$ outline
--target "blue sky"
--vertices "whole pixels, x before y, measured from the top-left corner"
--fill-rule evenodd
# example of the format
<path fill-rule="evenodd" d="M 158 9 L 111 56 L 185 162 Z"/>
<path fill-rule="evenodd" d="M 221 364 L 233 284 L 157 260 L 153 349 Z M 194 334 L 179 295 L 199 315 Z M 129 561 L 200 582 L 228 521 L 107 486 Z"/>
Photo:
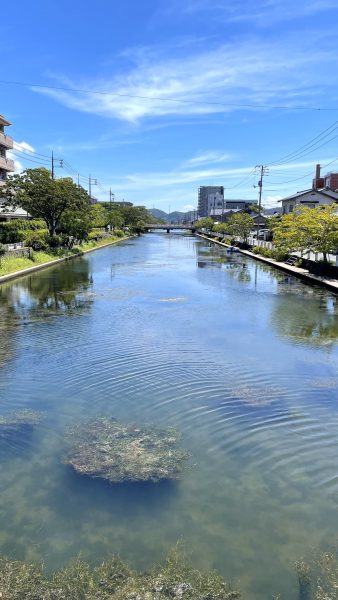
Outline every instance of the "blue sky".
<path fill-rule="evenodd" d="M 270 165 L 263 187 L 263 203 L 267 206 L 276 205 L 276 200 L 293 192 L 310 187 L 315 163 L 329 164 L 323 172 L 338 169 L 338 127 L 338 9 L 336 0 L 255 0 L 141 0 L 59 1 L 55 3 L 17 0 L 6 14 L 1 26 L 1 81 L 20 82 L 28 85 L 0 84 L 0 110 L 13 124 L 7 131 L 18 143 L 15 155 L 18 169 L 46 164 L 51 151 L 68 165 L 55 171 L 59 177 L 80 172 L 84 187 L 89 174 L 100 183 L 92 190 L 99 199 L 107 199 L 110 186 L 117 198 L 166 210 L 181 210 L 196 206 L 198 185 L 224 185 L 226 198 L 257 198 L 257 175 L 251 173 L 256 164 Z M 302 148 L 327 128 L 327 133 Z"/>

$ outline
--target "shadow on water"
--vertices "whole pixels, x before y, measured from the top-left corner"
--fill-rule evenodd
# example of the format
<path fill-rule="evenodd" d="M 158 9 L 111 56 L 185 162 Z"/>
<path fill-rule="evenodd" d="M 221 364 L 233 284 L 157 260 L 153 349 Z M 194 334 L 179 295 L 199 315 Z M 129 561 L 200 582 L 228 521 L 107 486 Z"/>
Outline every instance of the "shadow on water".
<path fill-rule="evenodd" d="M 99 478 L 92 478 L 80 475 L 69 467 L 64 467 L 59 485 L 47 499 L 48 505 L 53 505 L 57 511 L 64 507 L 64 490 L 67 489 L 67 516 L 76 515 L 81 511 L 95 510 L 99 506 L 101 510 L 108 510 L 113 513 L 115 519 L 125 519 L 132 513 L 155 515 L 165 510 L 174 502 L 178 492 L 179 482 L 174 482 L 167 480 L 155 483 L 151 482 L 127 482 L 114 484 Z"/>

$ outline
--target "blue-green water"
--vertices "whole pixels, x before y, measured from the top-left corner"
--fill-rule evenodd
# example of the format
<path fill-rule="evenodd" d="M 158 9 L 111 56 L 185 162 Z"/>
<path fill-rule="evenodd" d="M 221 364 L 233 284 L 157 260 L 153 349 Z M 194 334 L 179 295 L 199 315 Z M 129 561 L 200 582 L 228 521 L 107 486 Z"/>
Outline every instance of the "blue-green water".
<path fill-rule="evenodd" d="M 45 420 L 27 437 L 0 441 L 0 552 L 19 559 L 43 560 L 49 568 L 58 567 L 79 554 L 95 564 L 115 552 L 136 568 L 147 569 L 164 555 L 181 538 L 196 567 L 215 568 L 238 584 L 252 600 L 263 600 L 280 591 L 284 599 L 298 598 L 293 562 L 316 547 L 326 547 L 337 540 L 338 490 L 338 312 L 337 297 L 242 256 L 226 254 L 224 250 L 185 235 L 149 234 L 0 287 L 0 414 L 25 407 L 47 411 Z M 192 465 L 181 482 L 145 485 L 112 485 L 76 475 L 61 462 L 64 450 L 63 431 L 68 424 L 104 413 L 126 421 L 175 425 L 183 433 L 183 444 L 193 455 Z"/>

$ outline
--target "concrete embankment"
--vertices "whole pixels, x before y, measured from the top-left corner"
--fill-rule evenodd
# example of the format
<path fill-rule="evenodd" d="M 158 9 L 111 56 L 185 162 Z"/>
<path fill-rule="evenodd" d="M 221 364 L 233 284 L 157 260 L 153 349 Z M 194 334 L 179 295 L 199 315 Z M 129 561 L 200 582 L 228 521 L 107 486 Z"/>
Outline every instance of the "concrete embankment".
<path fill-rule="evenodd" d="M 307 283 L 324 287 L 335 293 L 338 293 L 338 280 L 332 279 L 325 277 L 310 274 L 308 270 L 302 268 L 289 265 L 283 262 L 279 262 L 253 253 L 247 250 L 238 249 L 240 253 L 265 263 L 280 270 L 295 276 Z M 207 236 L 203 234 L 196 233 L 197 236 L 204 239 L 226 248 L 230 248 L 230 244 L 219 241 L 212 237 Z"/>
<path fill-rule="evenodd" d="M 10 280 L 29 275 L 40 270 L 55 266 L 60 263 L 80 257 L 86 254 L 126 240 L 136 236 L 127 236 L 122 238 L 118 238 L 110 241 L 105 244 L 84 250 L 72 255 L 67 256 L 55 259 L 17 271 L 0 276 L 0 284 Z"/>

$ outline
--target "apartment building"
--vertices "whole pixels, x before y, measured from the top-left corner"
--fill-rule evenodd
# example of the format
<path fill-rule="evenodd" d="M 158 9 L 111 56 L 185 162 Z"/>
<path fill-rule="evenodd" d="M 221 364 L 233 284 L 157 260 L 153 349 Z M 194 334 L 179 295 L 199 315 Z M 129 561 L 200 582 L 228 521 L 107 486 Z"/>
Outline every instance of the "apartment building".
<path fill-rule="evenodd" d="M 206 217 L 210 214 L 209 212 L 209 208 L 214 200 L 221 203 L 220 206 L 222 206 L 222 200 L 224 197 L 224 186 L 201 186 L 198 190 L 198 213 L 199 217 Z"/>
<path fill-rule="evenodd" d="M 7 150 L 13 149 L 13 139 L 5 133 L 5 128 L 12 124 L 1 115 L 0 116 L 0 184 L 4 182 L 7 178 L 8 174 L 14 171 L 14 161 L 8 158 L 7 157 Z"/>

